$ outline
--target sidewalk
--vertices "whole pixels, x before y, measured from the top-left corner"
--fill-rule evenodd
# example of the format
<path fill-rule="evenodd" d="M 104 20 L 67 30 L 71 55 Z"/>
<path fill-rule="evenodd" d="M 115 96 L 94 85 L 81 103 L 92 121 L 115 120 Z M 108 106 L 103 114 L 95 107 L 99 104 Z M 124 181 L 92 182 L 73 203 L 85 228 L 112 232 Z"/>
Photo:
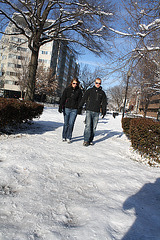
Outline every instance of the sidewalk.
<path fill-rule="evenodd" d="M 95 138 L 95 146 L 83 147 L 83 135 L 85 115 L 78 115 L 76 121 L 73 136 L 73 142 L 70 144 L 61 141 L 61 137 L 63 122 L 63 115 L 58 113 L 57 108 L 45 107 L 44 112 L 40 119 L 36 119 L 29 128 L 25 128 L 14 135 L 0 137 L 0 147 L 1 151 L 0 162 L 1 171 L 0 180 L 0 198 L 1 202 L 0 217 L 0 240 L 103 240 L 128 240 L 149 239 L 156 240 L 160 239 L 160 225 L 159 221 L 160 211 L 159 203 L 160 189 L 159 168 L 153 168 L 145 164 L 140 162 L 140 156 L 132 151 L 130 142 L 123 133 L 121 126 L 121 114 L 115 118 L 110 114 L 99 121 Z"/>

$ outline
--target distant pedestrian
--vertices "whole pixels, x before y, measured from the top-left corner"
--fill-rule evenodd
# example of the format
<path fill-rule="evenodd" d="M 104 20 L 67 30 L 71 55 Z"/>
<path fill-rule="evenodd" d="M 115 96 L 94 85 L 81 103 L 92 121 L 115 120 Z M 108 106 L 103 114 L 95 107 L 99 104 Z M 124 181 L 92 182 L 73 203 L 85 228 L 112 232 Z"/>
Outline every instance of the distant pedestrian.
<path fill-rule="evenodd" d="M 115 112 L 113 112 L 113 116 L 115 119 L 117 115 L 118 117 L 119 113 Z"/>
<path fill-rule="evenodd" d="M 77 78 L 73 78 L 69 86 L 64 89 L 66 90 L 64 90 L 61 98 L 59 108 L 58 110 L 61 114 L 63 111 L 64 117 L 64 122 L 62 136 L 62 140 L 64 141 L 68 141 L 66 142 L 71 143 L 72 135 L 73 130 L 75 121 L 77 116 L 78 106 L 81 100 L 82 96 L 82 91 L 80 87 L 79 86 L 80 83 Z"/>
<path fill-rule="evenodd" d="M 100 111 L 101 111 L 103 119 L 106 114 L 107 100 L 107 98 L 105 93 L 102 89 L 101 84 L 101 80 L 100 78 L 96 78 L 95 81 L 95 86 L 94 86 L 86 91 L 79 105 L 79 109 L 82 109 L 83 105 L 86 104 L 86 115 L 85 122 L 84 137 L 84 141 L 83 145 L 86 146 L 93 145 L 93 141 L 95 133 L 96 128 L 98 123 Z"/>

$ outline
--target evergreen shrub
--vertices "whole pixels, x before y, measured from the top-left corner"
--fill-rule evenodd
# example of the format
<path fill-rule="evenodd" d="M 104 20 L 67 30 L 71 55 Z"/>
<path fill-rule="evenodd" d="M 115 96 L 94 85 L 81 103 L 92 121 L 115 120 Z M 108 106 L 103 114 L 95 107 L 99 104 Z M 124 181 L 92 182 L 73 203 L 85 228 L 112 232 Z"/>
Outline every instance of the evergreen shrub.
<path fill-rule="evenodd" d="M 8 125 L 15 125 L 21 123 L 26 122 L 33 119 L 33 118 L 37 118 L 42 114 L 44 106 L 40 104 L 34 103 L 36 102 L 26 101 L 22 101 L 18 99 L 4 98 L 0 98 L 0 128 L 4 128 Z"/>
<path fill-rule="evenodd" d="M 129 133 L 130 129 L 130 122 L 132 118 L 122 118 L 122 127 L 125 134 L 129 137 L 130 131 Z"/>
<path fill-rule="evenodd" d="M 122 129 L 124 126 L 125 129 L 126 126 L 126 122 L 128 123 L 127 128 L 127 134 L 128 134 L 131 141 L 132 147 L 140 152 L 141 155 L 160 163 L 160 122 L 157 121 L 153 119 L 145 118 L 130 118 L 130 120 L 125 120 L 128 118 L 123 118 L 122 121 Z M 126 134 L 126 129 L 123 130 Z"/>

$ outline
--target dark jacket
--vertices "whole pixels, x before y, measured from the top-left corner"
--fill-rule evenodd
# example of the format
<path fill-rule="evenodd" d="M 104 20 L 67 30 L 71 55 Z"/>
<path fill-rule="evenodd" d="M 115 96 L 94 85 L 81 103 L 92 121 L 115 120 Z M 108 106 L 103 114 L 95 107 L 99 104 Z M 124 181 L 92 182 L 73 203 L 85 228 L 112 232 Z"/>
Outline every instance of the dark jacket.
<path fill-rule="evenodd" d="M 62 95 L 60 102 L 59 108 L 62 109 L 65 107 L 67 108 L 74 109 L 78 109 L 78 106 L 81 100 L 82 96 L 82 92 L 80 88 L 78 87 L 75 88 L 75 89 L 71 86 L 70 86 L 66 88 L 65 89 Z"/>
<path fill-rule="evenodd" d="M 102 87 L 98 88 L 97 88 L 94 86 L 86 91 L 79 105 L 79 108 L 82 108 L 85 102 L 86 104 L 86 110 L 92 111 L 95 112 L 100 112 L 101 107 L 102 109 L 102 115 L 104 116 L 106 113 L 107 102 L 107 98 L 105 93 L 102 89 Z"/>

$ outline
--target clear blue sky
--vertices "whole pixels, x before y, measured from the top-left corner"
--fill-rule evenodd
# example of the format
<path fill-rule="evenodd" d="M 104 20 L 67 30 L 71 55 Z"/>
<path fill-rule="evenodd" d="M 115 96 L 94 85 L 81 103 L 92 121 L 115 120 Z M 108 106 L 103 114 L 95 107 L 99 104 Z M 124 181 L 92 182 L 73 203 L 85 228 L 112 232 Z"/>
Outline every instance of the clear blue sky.
<path fill-rule="evenodd" d="M 120 74 L 117 72 L 108 75 L 107 73 L 108 73 L 107 69 L 108 67 L 112 69 L 109 69 L 113 71 L 115 67 L 114 64 L 110 66 L 109 67 L 108 61 L 111 65 L 111 62 L 115 60 L 113 56 L 113 58 L 112 60 L 108 57 L 107 56 L 99 57 L 97 56 L 93 53 L 88 50 L 84 50 L 84 55 L 80 55 L 78 58 L 78 62 L 82 67 L 87 64 L 90 70 L 91 69 L 93 72 L 97 67 L 101 67 L 106 70 L 106 74 L 104 78 L 103 80 L 102 78 L 102 86 L 104 89 L 105 90 L 116 85 L 119 85 L 122 79 L 120 78 Z M 121 40 L 118 40 L 117 38 L 117 47 L 122 49 L 122 45 Z M 119 45 L 118 43 L 119 41 Z"/>

